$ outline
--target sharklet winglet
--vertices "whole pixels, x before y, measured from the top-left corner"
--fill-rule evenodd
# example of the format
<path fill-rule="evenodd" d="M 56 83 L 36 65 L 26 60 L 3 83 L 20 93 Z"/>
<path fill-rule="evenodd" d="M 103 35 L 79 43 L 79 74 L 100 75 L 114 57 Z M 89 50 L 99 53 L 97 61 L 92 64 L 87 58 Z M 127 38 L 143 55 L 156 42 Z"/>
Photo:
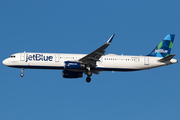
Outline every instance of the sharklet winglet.
<path fill-rule="evenodd" d="M 111 44 L 112 40 L 115 35 L 114 33 L 109 39 L 107 42 L 109 44 Z"/>

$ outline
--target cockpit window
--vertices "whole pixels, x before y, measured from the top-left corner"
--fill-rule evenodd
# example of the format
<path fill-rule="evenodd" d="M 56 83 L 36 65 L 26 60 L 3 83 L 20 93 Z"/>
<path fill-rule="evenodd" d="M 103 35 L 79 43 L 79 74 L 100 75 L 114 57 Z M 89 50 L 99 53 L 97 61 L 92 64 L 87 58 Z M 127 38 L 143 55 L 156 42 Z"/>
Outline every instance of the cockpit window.
<path fill-rule="evenodd" d="M 15 58 L 15 55 L 11 55 L 10 58 Z"/>

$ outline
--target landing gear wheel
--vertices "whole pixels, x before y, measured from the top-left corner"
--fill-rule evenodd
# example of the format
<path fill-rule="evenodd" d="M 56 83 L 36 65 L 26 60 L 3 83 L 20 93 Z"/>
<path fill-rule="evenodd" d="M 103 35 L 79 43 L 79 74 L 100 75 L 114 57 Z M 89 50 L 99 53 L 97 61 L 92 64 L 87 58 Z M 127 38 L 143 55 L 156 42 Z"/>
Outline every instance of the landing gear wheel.
<path fill-rule="evenodd" d="M 22 77 L 25 75 L 22 73 L 19 75 Z"/>
<path fill-rule="evenodd" d="M 86 83 L 87 81 L 89 83 L 91 80 L 92 79 L 88 76 L 86 79 Z"/>
<path fill-rule="evenodd" d="M 24 76 L 23 72 L 24 73 L 24 68 L 21 70 L 22 72 L 20 75 L 22 78 Z"/>

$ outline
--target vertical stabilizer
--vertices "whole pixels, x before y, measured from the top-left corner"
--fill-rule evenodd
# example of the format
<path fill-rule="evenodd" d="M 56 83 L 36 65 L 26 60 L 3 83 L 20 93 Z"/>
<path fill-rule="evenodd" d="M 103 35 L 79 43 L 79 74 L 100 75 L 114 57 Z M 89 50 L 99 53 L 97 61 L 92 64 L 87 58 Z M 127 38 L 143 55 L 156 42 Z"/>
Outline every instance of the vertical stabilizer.
<path fill-rule="evenodd" d="M 165 57 L 169 56 L 172 48 L 173 43 L 175 36 L 174 34 L 168 34 L 155 48 L 148 56 L 161 57 Z"/>

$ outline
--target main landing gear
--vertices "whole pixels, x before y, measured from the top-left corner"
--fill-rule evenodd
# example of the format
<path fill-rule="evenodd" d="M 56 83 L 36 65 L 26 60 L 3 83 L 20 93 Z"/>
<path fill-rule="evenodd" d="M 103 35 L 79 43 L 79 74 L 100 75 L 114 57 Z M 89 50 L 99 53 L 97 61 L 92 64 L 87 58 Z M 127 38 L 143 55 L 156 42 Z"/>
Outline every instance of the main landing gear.
<path fill-rule="evenodd" d="M 90 71 L 90 67 L 87 67 L 87 71 L 88 69 L 87 74 L 86 82 L 88 82 L 88 84 L 91 80 L 90 76 L 92 76 L 92 72 Z"/>
<path fill-rule="evenodd" d="M 85 81 L 89 83 L 91 80 L 90 76 L 89 76 L 85 79 L 87 80 Z"/>
<path fill-rule="evenodd" d="M 24 76 L 24 69 L 20 70 L 23 72 L 19 75 L 22 77 Z"/>

